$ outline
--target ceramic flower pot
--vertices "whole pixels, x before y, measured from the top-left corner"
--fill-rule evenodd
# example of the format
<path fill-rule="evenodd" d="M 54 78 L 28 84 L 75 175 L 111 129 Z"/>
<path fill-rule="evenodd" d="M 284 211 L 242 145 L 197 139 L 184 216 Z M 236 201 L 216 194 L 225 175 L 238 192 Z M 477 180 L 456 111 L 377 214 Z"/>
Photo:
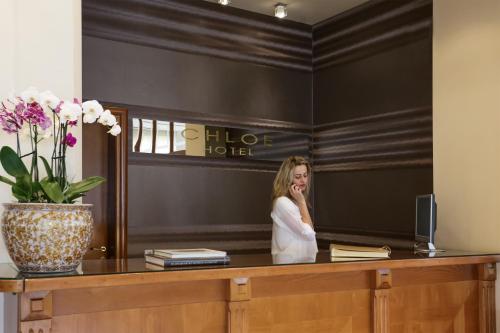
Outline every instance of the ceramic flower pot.
<path fill-rule="evenodd" d="M 10 256 L 20 271 L 25 272 L 65 272 L 74 270 L 80 263 L 89 245 L 92 236 L 93 222 L 90 204 L 54 204 L 32 203 L 11 203 L 3 205 L 5 209 L 1 219 L 2 225 L 2 234 Z"/>

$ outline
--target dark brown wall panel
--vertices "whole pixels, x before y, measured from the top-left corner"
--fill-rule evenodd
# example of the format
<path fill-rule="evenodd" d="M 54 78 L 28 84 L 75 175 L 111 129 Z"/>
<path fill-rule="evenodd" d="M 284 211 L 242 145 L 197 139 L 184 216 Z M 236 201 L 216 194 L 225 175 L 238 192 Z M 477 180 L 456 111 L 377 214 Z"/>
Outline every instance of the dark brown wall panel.
<path fill-rule="evenodd" d="M 129 226 L 134 227 L 138 225 L 147 226 L 163 225 L 167 226 L 182 225 L 257 224 L 270 222 L 270 195 L 274 176 L 274 172 L 251 172 L 194 167 L 174 167 L 129 165 L 129 188 L 137 189 L 129 194 L 130 205 L 141 209 L 131 209 Z"/>
<path fill-rule="evenodd" d="M 257 172 L 181 166 L 177 167 L 160 165 L 155 166 L 134 164 L 129 166 L 129 190 L 129 217 L 129 252 L 133 255 L 142 254 L 141 244 L 173 241 L 182 246 L 189 246 L 192 241 L 199 245 L 207 242 L 230 241 L 244 241 L 239 247 L 231 245 L 234 249 L 245 248 L 245 241 L 266 241 L 266 247 L 270 247 L 270 195 L 275 172 Z M 222 244 L 215 244 L 216 249 Z"/>
<path fill-rule="evenodd" d="M 198 0 L 131 0 L 117 1 L 83 0 L 83 96 L 139 110 L 155 119 L 163 119 L 162 113 L 194 122 L 208 120 L 220 126 L 234 125 L 239 120 L 247 126 L 306 133 L 314 129 L 314 151 L 317 161 L 314 181 L 315 223 L 324 231 L 393 236 L 407 238 L 413 233 L 415 195 L 432 192 L 432 129 L 429 118 L 432 113 L 432 0 L 373 1 L 311 27 Z M 206 163 L 207 169 L 199 166 L 196 160 L 179 158 L 167 161 L 131 154 L 129 176 L 129 246 L 133 255 L 141 255 L 144 247 L 192 246 L 198 244 L 215 245 L 218 240 L 221 248 L 234 249 L 269 248 L 270 235 L 269 198 L 276 165 Z"/>
<path fill-rule="evenodd" d="M 352 62 L 320 70 L 314 73 L 314 124 L 316 125 L 370 115 L 432 105 L 432 40 L 429 34 L 429 38 L 389 50 Z"/>
<path fill-rule="evenodd" d="M 221 6 L 215 3 L 199 0 L 83 0 L 83 35 L 135 44 L 189 53 L 224 58 L 232 60 L 305 71 L 312 71 L 311 27 L 305 24 L 279 19 L 266 15 L 254 13 L 228 6 Z"/>
<path fill-rule="evenodd" d="M 84 36 L 83 41 L 83 98 L 93 98 L 119 104 L 128 104 L 198 112 L 208 114 L 220 114 L 288 121 L 308 124 L 312 123 L 312 73 L 296 71 L 227 60 L 213 57 L 189 54 Z"/>
<path fill-rule="evenodd" d="M 426 0 L 372 1 L 317 25 L 313 26 L 314 100 L 313 158 L 315 171 L 315 220 L 321 230 L 337 233 L 375 235 L 383 237 L 396 237 L 410 239 L 414 232 L 415 210 L 415 195 L 432 193 L 432 1 Z"/>
<path fill-rule="evenodd" d="M 432 166 L 432 108 L 428 106 L 393 112 L 383 113 L 320 125 L 314 127 L 314 171 L 342 171 L 368 169 L 393 168 L 398 167 Z"/>
<path fill-rule="evenodd" d="M 96 99 L 128 108 L 132 118 L 139 109 L 147 119 L 180 120 L 225 126 L 238 125 L 310 134 L 312 122 L 312 66 L 311 27 L 198 0 L 129 0 L 119 1 L 83 0 L 83 96 L 87 99 Z M 205 246 L 235 250 L 270 248 L 270 193 L 277 164 L 239 161 L 213 161 L 175 156 L 171 159 L 131 153 L 129 160 L 129 255 L 143 255 L 143 248 Z"/>
<path fill-rule="evenodd" d="M 339 65 L 359 59 L 369 57 L 384 50 L 393 49 L 400 45 L 404 45 L 413 41 L 428 37 L 432 28 L 432 0 L 373 0 L 319 23 L 313 26 L 313 60 L 314 70 Z"/>
<path fill-rule="evenodd" d="M 410 238 L 414 233 L 415 211 L 415 195 L 429 193 L 432 189 L 432 168 L 425 168 L 391 169 L 363 171 L 315 173 L 315 215 L 316 221 L 322 231 L 329 231 L 339 233 L 362 234 Z"/>

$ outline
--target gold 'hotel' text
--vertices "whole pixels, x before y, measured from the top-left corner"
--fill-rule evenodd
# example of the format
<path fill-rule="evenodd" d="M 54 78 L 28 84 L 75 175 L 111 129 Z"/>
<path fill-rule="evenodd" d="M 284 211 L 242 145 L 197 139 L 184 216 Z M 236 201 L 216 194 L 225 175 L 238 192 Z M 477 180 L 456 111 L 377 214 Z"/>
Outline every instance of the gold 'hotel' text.
<path fill-rule="evenodd" d="M 221 131 L 217 130 L 213 131 L 206 129 L 205 134 L 205 142 L 206 146 L 205 151 L 209 154 L 227 155 L 228 154 L 234 156 L 253 156 L 252 147 L 261 141 L 265 147 L 272 147 L 272 139 L 267 135 L 263 135 L 260 139 L 255 134 L 247 133 L 236 138 L 234 137 L 230 138 L 230 132 L 224 131 L 224 135 L 221 135 Z M 182 131 L 181 134 L 187 141 L 194 141 L 200 139 L 199 130 L 188 128 Z M 246 147 L 227 146 L 227 144 L 234 144 L 242 142 Z"/>

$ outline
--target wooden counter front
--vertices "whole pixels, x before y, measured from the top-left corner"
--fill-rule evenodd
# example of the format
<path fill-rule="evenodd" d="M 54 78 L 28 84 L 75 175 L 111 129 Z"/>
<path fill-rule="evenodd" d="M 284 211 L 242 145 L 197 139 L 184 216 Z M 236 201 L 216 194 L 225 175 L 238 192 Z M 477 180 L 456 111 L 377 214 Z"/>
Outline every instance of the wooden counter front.
<path fill-rule="evenodd" d="M 17 330 L 23 333 L 96 332 L 187 332 L 419 332 L 495 332 L 495 318 L 494 287 L 496 276 L 496 262 L 500 260 L 500 255 L 448 252 L 433 258 L 426 258 L 406 252 L 394 253 L 391 259 L 385 260 L 330 263 L 329 253 L 318 253 L 315 263 L 282 265 L 273 265 L 271 256 L 267 254 L 232 256 L 232 265 L 209 267 L 189 267 L 165 269 L 146 266 L 142 259 L 91 261 L 84 262 L 82 272 L 62 276 L 46 275 L 8 275 L 8 267 L 0 267 L 0 290 L 18 293 L 16 297 L 6 297 L 9 301 L 8 307 L 20 311 L 5 320 L 17 321 Z"/>

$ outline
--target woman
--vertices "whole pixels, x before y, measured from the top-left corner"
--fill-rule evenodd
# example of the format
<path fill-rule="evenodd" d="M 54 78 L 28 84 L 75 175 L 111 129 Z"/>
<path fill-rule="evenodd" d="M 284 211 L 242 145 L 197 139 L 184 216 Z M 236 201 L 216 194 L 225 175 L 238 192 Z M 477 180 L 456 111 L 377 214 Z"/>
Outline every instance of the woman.
<path fill-rule="evenodd" d="M 303 157 L 293 156 L 286 159 L 282 164 L 274 181 L 273 187 L 272 200 L 273 208 L 271 214 L 273 221 L 272 244 L 272 254 L 275 263 L 286 263 L 293 262 L 314 261 L 318 250 L 312 221 L 308 209 L 308 197 L 310 186 L 310 180 L 311 168 L 309 163 Z"/>

